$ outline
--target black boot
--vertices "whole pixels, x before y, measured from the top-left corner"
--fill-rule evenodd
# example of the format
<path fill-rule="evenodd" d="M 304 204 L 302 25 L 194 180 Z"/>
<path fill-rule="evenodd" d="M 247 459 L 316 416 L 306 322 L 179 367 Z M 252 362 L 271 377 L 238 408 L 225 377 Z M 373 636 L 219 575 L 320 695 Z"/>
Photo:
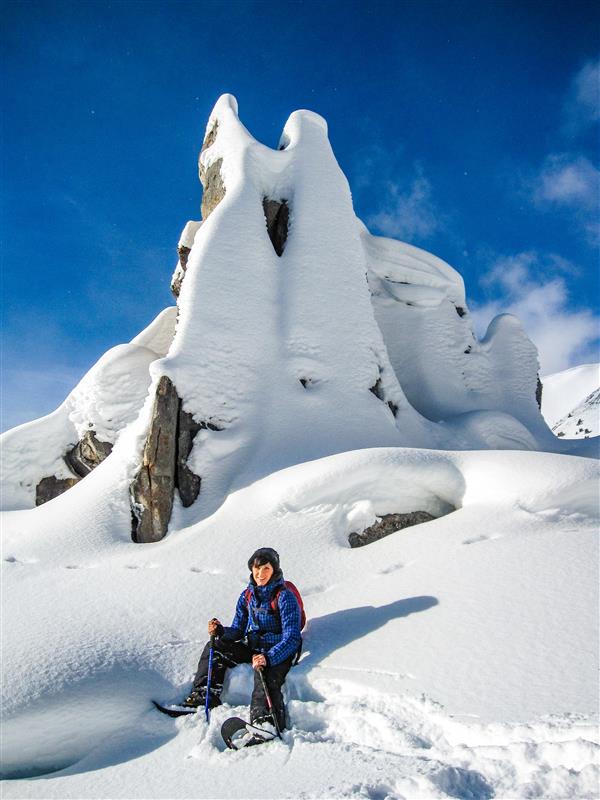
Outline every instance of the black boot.
<path fill-rule="evenodd" d="M 198 688 L 193 688 L 191 692 L 182 703 L 183 706 L 192 708 L 203 707 L 206 705 L 206 688 L 203 686 Z M 211 687 L 209 691 L 209 708 L 212 709 L 219 705 L 221 705 L 220 694 L 222 687 Z"/>
<path fill-rule="evenodd" d="M 196 708 L 205 705 L 206 694 L 203 689 L 193 689 L 189 695 L 184 700 L 181 705 L 185 707 Z"/>

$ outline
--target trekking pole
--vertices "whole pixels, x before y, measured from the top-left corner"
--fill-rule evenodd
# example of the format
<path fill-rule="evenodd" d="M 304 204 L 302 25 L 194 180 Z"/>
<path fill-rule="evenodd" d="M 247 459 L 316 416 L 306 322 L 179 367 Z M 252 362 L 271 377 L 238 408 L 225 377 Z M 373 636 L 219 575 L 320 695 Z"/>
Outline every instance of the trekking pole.
<path fill-rule="evenodd" d="M 212 673 L 213 659 L 215 636 L 213 633 L 210 637 L 210 643 L 209 658 L 207 680 L 206 686 L 205 709 L 205 714 L 207 723 L 210 723 L 210 707 L 209 703 L 210 699 L 210 689 Z"/>
<path fill-rule="evenodd" d="M 276 716 L 274 712 L 273 705 L 271 699 L 265 680 L 263 672 L 263 668 L 261 666 L 258 670 L 260 677 L 267 704 L 269 711 L 274 723 L 278 738 L 282 738 Z"/>

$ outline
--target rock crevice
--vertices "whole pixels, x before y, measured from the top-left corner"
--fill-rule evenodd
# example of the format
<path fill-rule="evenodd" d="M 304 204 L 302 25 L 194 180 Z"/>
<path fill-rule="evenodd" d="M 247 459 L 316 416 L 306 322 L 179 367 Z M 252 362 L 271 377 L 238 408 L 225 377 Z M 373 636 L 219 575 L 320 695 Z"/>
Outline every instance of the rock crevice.
<path fill-rule="evenodd" d="M 282 255 L 288 235 L 289 217 L 289 208 L 287 200 L 284 199 L 280 201 L 264 197 L 263 200 L 263 209 L 266 221 L 268 235 L 275 251 L 278 256 Z"/>

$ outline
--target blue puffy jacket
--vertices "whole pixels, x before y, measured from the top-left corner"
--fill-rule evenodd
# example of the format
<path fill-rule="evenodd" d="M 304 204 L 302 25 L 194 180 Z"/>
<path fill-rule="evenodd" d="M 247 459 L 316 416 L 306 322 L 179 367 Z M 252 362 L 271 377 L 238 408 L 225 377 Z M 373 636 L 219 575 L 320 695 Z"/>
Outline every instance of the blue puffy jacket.
<path fill-rule="evenodd" d="M 301 642 L 301 614 L 299 605 L 294 594 L 284 586 L 282 575 L 262 588 L 252 583 L 242 592 L 237 602 L 234 618 L 230 627 L 225 627 L 222 637 L 236 642 L 247 637 L 250 646 L 255 650 L 264 654 L 269 665 L 276 665 L 293 656 L 299 649 Z M 276 611 L 271 606 L 271 600 L 279 587 L 281 587 L 276 603 Z M 246 597 L 246 592 L 250 591 L 249 603 Z"/>

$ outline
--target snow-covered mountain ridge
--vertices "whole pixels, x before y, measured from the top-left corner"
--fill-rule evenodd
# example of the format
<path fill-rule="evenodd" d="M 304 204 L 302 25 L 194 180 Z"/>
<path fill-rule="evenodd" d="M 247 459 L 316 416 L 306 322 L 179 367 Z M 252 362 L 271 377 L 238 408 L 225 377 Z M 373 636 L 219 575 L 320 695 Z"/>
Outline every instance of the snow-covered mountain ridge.
<path fill-rule="evenodd" d="M 594 797 L 598 784 L 598 461 L 593 456 L 597 441 L 567 442 L 552 435 L 539 412 L 536 350 L 514 317 L 497 317 L 481 342 L 473 335 L 462 279 L 447 263 L 410 245 L 371 235 L 355 217 L 348 185 L 331 151 L 324 119 L 308 111 L 291 114 L 276 152 L 255 141 L 240 123 L 235 100 L 226 94 L 211 113 L 200 159 L 204 220 L 187 224 L 179 242 L 179 260 L 172 283 L 178 306 L 167 309 L 140 335 L 106 354 L 54 414 L 7 432 L 2 439 L 5 503 L 2 526 L 4 796 L 75 798 L 447 798 Z M 226 751 L 217 731 L 225 716 L 244 713 L 251 683 L 250 668 L 238 667 L 226 680 L 223 706 L 207 727 L 201 716 L 172 722 L 153 711 L 149 699 L 174 700 L 187 693 L 211 616 L 228 621 L 247 578 L 246 560 L 256 547 L 269 544 L 279 550 L 285 575 L 301 588 L 308 616 L 303 659 L 286 680 L 290 727 L 282 741 L 238 753 Z M 387 515 L 424 511 L 436 518 L 356 549 L 347 538 Z M 35 508 L 36 490 L 44 477 L 73 482 L 67 490 Z"/>
<path fill-rule="evenodd" d="M 544 392 L 542 398 L 542 412 L 548 424 L 556 435 L 570 439 L 598 437 L 600 430 L 600 364 L 588 364 L 575 367 L 543 378 Z"/>

